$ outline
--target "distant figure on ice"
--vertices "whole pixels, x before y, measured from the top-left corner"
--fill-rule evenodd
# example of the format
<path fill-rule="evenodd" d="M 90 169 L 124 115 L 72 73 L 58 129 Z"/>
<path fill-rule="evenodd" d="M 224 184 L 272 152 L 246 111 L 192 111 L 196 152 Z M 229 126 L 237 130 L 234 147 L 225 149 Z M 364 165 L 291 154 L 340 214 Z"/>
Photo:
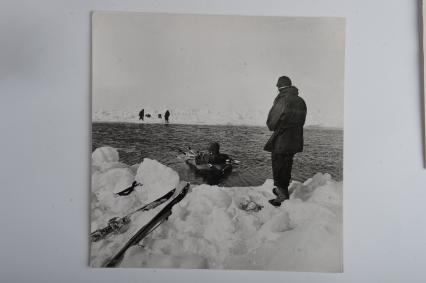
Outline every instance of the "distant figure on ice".
<path fill-rule="evenodd" d="M 170 114 L 169 110 L 166 110 L 165 114 L 164 115 L 166 123 L 170 122 L 169 121 Z"/>
<path fill-rule="evenodd" d="M 290 183 L 293 158 L 296 153 L 303 151 L 303 127 L 305 122 L 307 110 L 304 100 L 298 96 L 298 89 L 292 85 L 290 78 L 283 76 L 278 79 L 277 86 L 279 93 L 275 99 L 272 107 L 270 110 L 266 123 L 270 131 L 273 131 L 273 134 L 265 145 L 264 150 L 271 152 L 272 166 L 274 185 L 273 193 L 276 195 L 276 198 L 269 201 L 273 206 L 280 206 L 283 201 L 289 199 L 289 194 L 288 187 Z"/>
<path fill-rule="evenodd" d="M 144 109 L 142 109 L 139 113 L 139 120 L 144 120 Z"/>
<path fill-rule="evenodd" d="M 158 114 L 158 118 L 162 119 L 162 114 Z"/>

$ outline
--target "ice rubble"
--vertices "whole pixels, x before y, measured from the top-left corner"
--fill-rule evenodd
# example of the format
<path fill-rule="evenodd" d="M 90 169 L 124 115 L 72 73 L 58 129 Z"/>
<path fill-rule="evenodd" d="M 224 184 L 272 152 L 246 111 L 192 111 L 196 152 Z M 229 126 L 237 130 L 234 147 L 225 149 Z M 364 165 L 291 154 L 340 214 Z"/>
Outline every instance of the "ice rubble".
<path fill-rule="evenodd" d="M 191 268 L 279 270 L 342 272 L 342 183 L 333 181 L 329 175 L 319 173 L 303 183 L 293 182 L 290 187 L 291 199 L 278 208 L 273 207 L 266 201 L 273 197 L 271 190 L 273 186 L 272 180 L 268 180 L 260 187 L 221 187 L 204 185 L 194 186 L 183 200 L 174 207 L 172 215 L 138 246 L 131 247 L 126 253 L 121 263 L 120 267 Z M 118 155 L 113 148 L 99 148 L 92 153 L 92 231 L 106 223 L 110 217 L 125 215 L 178 185 L 179 178 L 176 172 L 154 160 L 145 159 L 135 172 L 132 167 L 118 162 Z M 159 211 L 160 207 L 152 211 L 135 214 L 127 231 L 121 234 L 113 235 L 99 242 L 92 243 L 91 252 L 91 266 L 101 266 L 106 259 L 111 256 L 141 227 Z M 114 198 L 113 193 L 130 185 L 135 179 L 145 184 L 127 197 Z M 264 207 L 258 212 L 243 211 L 239 208 L 241 203 L 253 201 Z"/>

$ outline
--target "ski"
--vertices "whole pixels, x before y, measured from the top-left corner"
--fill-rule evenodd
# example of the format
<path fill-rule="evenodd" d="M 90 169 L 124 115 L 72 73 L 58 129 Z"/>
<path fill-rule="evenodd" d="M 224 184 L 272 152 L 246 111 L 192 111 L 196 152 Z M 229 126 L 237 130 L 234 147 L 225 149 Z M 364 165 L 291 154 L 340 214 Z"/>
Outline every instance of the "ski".
<path fill-rule="evenodd" d="M 136 245 L 154 230 L 162 223 L 171 215 L 173 206 L 181 201 L 186 195 L 189 189 L 190 184 L 188 182 L 180 193 L 172 200 L 150 221 L 131 237 L 129 241 L 118 251 L 118 253 L 108 260 L 106 262 L 102 267 L 113 267 L 117 266 L 122 259 L 125 253 L 131 246 Z"/>
<path fill-rule="evenodd" d="M 143 211 L 147 211 L 157 207 L 168 200 L 175 194 L 176 188 L 174 188 L 159 198 L 130 213 L 122 217 L 115 217 L 109 220 L 107 225 L 105 227 L 98 229 L 90 234 L 91 242 L 96 242 L 103 239 L 107 236 L 112 233 L 118 233 L 123 230 L 124 227 L 131 222 L 130 216 L 138 212 Z"/>
<path fill-rule="evenodd" d="M 134 181 L 131 186 L 117 193 L 115 193 L 115 196 L 119 197 L 120 196 L 126 196 L 132 193 L 136 188 L 136 187 L 141 186 L 142 186 L 142 184 L 137 182 L 138 181 Z"/>

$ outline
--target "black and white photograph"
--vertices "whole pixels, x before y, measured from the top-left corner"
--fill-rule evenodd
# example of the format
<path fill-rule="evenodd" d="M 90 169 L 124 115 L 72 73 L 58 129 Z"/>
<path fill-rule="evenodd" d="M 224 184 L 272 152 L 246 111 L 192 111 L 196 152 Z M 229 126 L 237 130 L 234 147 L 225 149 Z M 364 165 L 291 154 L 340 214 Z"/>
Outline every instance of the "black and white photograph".
<path fill-rule="evenodd" d="M 129 12 L 94 12 L 92 16 L 92 94 L 90 226 L 90 267 L 107 267 L 209 269 L 326 272 L 343 273 L 343 169 L 345 37 L 345 19 L 336 17 L 300 17 L 176 14 Z"/>

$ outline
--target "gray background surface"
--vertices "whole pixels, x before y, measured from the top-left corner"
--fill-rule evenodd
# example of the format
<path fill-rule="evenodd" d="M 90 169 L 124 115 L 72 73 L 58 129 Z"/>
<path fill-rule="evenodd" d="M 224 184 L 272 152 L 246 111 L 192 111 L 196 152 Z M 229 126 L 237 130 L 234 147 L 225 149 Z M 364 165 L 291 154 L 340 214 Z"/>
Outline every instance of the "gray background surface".
<path fill-rule="evenodd" d="M 0 201 L 0 282 L 195 282 L 201 280 L 205 282 L 237 281 L 256 282 L 425 282 L 424 265 L 426 261 L 426 189 L 426 172 L 423 168 L 422 147 L 422 112 L 418 4 L 417 0 L 355 0 L 197 1 L 193 0 L 171 1 L 4 1 L 0 2 L 0 146 L 1 150 L 0 175 L 1 194 Z M 345 273 L 331 274 L 280 272 L 257 272 L 122 269 L 88 269 L 88 242 L 90 127 L 90 12 L 94 10 L 115 10 L 194 13 L 303 16 L 343 16 L 347 18 L 347 39 L 345 96 L 344 227 Z"/>

